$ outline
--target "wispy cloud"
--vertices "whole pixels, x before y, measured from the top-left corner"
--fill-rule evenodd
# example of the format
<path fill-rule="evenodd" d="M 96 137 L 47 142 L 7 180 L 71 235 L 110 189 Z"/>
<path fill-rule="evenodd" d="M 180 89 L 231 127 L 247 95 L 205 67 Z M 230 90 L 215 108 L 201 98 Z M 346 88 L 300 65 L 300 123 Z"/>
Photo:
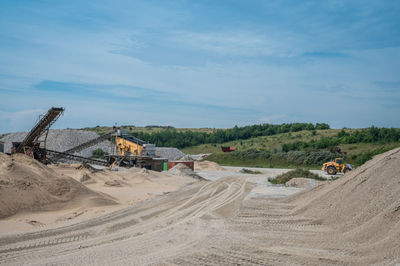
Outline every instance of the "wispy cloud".
<path fill-rule="evenodd" d="M 249 32 L 239 31 L 226 32 L 226 31 L 213 33 L 207 32 L 208 33 L 190 32 L 178 31 L 173 34 L 174 41 L 182 45 L 190 47 L 196 50 L 201 50 L 225 56 L 249 56 L 253 57 L 258 56 L 269 56 L 288 57 L 293 56 L 294 52 L 291 48 L 284 43 L 280 42 L 280 40 L 272 37 L 266 37 L 262 35 Z"/>
<path fill-rule="evenodd" d="M 272 115 L 265 117 L 260 118 L 259 121 L 263 123 L 277 123 L 285 119 L 286 117 L 287 119 L 287 115 L 283 114 L 276 114 Z"/>
<path fill-rule="evenodd" d="M 0 120 L 1 124 L 0 128 L 0 132 L 5 133 L 5 132 L 9 132 L 18 131 L 22 129 L 27 128 L 33 127 L 34 124 L 38 118 L 40 114 L 41 114 L 46 110 L 40 109 L 25 109 L 27 110 L 22 110 L 14 112 L 8 112 L 1 110 L 0 111 Z"/>
<path fill-rule="evenodd" d="M 59 126 L 71 127 L 87 124 L 116 123 L 117 117 L 124 123 L 147 124 L 166 123 L 178 126 L 228 126 L 269 121 L 312 121 L 327 122 L 335 126 L 369 126 L 371 121 L 382 119 L 387 126 L 400 125 L 392 113 L 400 113 L 400 107 L 396 105 L 400 58 L 399 3 L 392 1 L 367 2 L 363 1 L 303 1 L 289 4 L 281 1 L 237 2 L 228 4 L 222 1 L 211 3 L 183 1 L 173 2 L 121 1 L 116 5 L 106 0 L 87 2 L 72 0 L 64 3 L 33 1 L 27 1 L 17 5 L 15 1 L 2 1 L 0 6 L 0 91 L 2 116 L 0 123 L 9 125 L 14 113 L 23 110 L 47 110 L 50 105 L 64 105 L 68 111 Z M 334 110 L 326 107 L 326 102 L 334 93 L 340 97 Z M 132 116 L 123 115 L 130 109 Z M 389 112 L 385 104 L 392 106 Z"/>

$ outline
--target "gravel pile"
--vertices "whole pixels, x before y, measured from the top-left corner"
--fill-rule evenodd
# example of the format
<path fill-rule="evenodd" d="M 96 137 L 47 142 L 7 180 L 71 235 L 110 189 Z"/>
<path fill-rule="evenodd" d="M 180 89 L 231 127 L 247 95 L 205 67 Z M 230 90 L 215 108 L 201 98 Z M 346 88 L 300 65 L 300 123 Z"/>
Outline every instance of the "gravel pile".
<path fill-rule="evenodd" d="M 201 180 L 204 180 L 204 178 L 198 175 L 191 169 L 187 166 L 183 164 L 180 163 L 168 170 L 168 173 L 173 175 L 180 176 L 184 176 L 193 178 Z"/>
<path fill-rule="evenodd" d="M 177 161 L 194 161 L 194 159 L 190 156 L 192 155 L 184 155 L 184 156 L 178 159 Z"/>
<path fill-rule="evenodd" d="M 185 155 L 183 152 L 176 148 L 164 147 L 156 147 L 156 156 L 163 158 L 165 158 L 171 161 L 173 161 L 183 157 Z"/>
<path fill-rule="evenodd" d="M 86 142 L 96 138 L 100 136 L 94 132 L 81 130 L 69 129 L 63 130 L 50 130 L 47 140 L 46 148 L 51 150 L 60 151 L 64 151 Z M 12 142 L 20 142 L 24 139 L 28 132 L 18 132 L 9 134 L 1 139 L 4 143 L 4 153 L 11 153 Z M 99 148 L 107 153 L 111 153 L 111 141 L 105 141 L 74 154 L 85 157 L 89 157 L 92 155 L 92 151 Z"/>

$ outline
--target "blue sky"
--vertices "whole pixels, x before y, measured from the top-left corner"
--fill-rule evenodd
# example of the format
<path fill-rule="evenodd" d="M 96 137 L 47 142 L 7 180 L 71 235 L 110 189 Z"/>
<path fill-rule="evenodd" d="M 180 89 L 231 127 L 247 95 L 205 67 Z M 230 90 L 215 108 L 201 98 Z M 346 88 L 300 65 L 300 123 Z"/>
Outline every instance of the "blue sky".
<path fill-rule="evenodd" d="M 400 1 L 277 1 L 151 1 L 45 1 L 1 0 L 0 6 L 0 133 L 30 130 L 38 116 L 52 106 L 66 107 L 65 115 L 55 124 L 55 128 L 76 128 L 100 125 L 170 125 L 178 127 L 224 127 L 263 123 L 304 122 L 325 122 L 336 128 L 347 127 L 359 128 L 371 126 L 400 127 Z"/>

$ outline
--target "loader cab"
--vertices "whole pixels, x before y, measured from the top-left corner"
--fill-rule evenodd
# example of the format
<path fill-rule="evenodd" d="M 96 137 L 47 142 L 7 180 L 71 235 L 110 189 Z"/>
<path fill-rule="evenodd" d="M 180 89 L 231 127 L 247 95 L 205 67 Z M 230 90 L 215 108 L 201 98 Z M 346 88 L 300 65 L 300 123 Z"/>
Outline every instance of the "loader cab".
<path fill-rule="evenodd" d="M 335 158 L 335 163 L 339 165 L 342 165 L 343 163 L 343 158 Z"/>

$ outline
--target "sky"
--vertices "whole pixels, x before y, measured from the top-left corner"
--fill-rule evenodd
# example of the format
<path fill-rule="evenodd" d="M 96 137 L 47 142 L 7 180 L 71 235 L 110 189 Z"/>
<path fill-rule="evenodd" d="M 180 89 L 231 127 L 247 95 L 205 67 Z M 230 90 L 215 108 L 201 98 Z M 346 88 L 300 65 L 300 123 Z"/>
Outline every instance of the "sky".
<path fill-rule="evenodd" d="M 400 127 L 400 15 L 400 1 L 382 0 L 321 1 L 245 0 L 162 1 L 102 0 L 91 1 L 79 0 L 59 1 L 1 0 L 0 5 L 0 133 L 30 130 L 40 116 L 53 106 L 65 108 L 64 115 L 54 124 L 54 128 L 78 128 L 101 125 L 169 125 L 177 127 L 199 127 L 222 128 L 264 123 L 285 123 L 296 122 L 327 123 L 334 128 L 350 127 L 359 128 L 373 125 L 381 127 Z"/>

